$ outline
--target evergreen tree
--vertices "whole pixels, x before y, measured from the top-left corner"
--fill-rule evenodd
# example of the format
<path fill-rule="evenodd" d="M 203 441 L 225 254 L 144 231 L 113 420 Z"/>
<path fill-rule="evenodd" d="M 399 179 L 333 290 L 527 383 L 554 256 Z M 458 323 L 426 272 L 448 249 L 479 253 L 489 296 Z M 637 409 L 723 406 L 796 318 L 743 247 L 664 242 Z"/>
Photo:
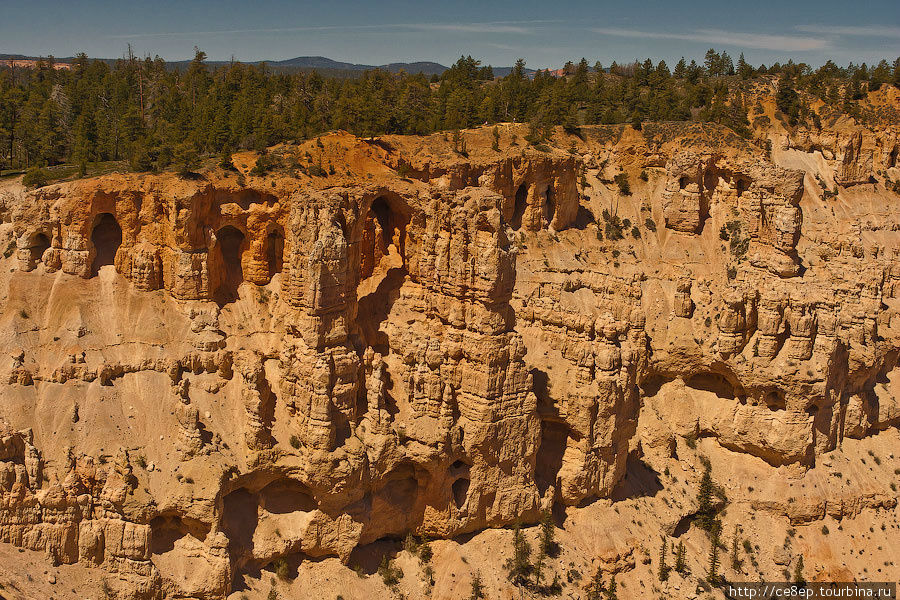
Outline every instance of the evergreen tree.
<path fill-rule="evenodd" d="M 665 537 L 662 537 L 662 544 L 660 550 L 658 569 L 658 577 L 661 582 L 665 582 L 668 578 L 668 568 L 666 564 L 667 541 Z"/>
<path fill-rule="evenodd" d="M 737 65 L 737 74 L 741 80 L 746 80 L 750 79 L 753 75 L 753 70 L 752 66 L 748 64 L 745 60 L 743 52 L 741 53 L 738 60 Z"/>
<path fill-rule="evenodd" d="M 533 567 L 530 559 L 531 555 L 531 547 L 521 530 L 521 525 L 516 521 L 513 530 L 513 555 L 506 561 L 505 566 L 510 581 L 519 586 L 527 586 Z"/>
<path fill-rule="evenodd" d="M 480 600 L 484 598 L 484 591 L 480 571 L 476 571 L 472 578 L 471 585 L 471 589 L 470 600 Z"/>
<path fill-rule="evenodd" d="M 801 107 L 799 95 L 793 86 L 793 81 L 787 77 L 782 77 L 779 81 L 775 99 L 777 109 L 783 113 L 788 119 L 789 125 L 795 125 L 798 123 Z"/>
<path fill-rule="evenodd" d="M 793 582 L 801 586 L 805 586 L 806 582 L 803 574 L 804 568 L 803 555 L 801 554 L 798 558 L 794 571 L 793 576 Z"/>
<path fill-rule="evenodd" d="M 718 582 L 719 575 L 718 574 L 719 561 L 718 557 L 719 545 L 719 528 L 715 526 L 711 539 L 711 546 L 709 558 L 709 564 L 707 576 L 707 581 L 714 584 Z"/>
<path fill-rule="evenodd" d="M 734 534 L 732 539 L 731 558 L 731 563 L 733 571 L 740 571 L 742 567 L 742 562 L 739 556 L 739 531 L 738 526 L 735 526 Z"/>
<path fill-rule="evenodd" d="M 555 526 L 552 515 L 551 510 L 546 510 L 542 512 L 541 524 L 540 550 L 547 556 L 554 557 L 558 555 L 559 551 L 559 546 L 555 539 Z"/>
<path fill-rule="evenodd" d="M 714 484 L 711 475 L 711 463 L 707 460 L 703 460 L 704 470 L 698 490 L 697 497 L 698 506 L 697 515 L 697 523 L 700 528 L 710 532 L 712 531 L 714 517 L 713 502 Z"/>
<path fill-rule="evenodd" d="M 615 579 L 615 574 L 611 578 L 609 586 L 606 591 L 606 600 L 618 600 L 617 595 L 617 585 Z"/>
<path fill-rule="evenodd" d="M 679 541 L 676 553 L 675 564 L 674 569 L 679 573 L 683 574 L 686 570 L 686 553 L 683 541 Z"/>
<path fill-rule="evenodd" d="M 595 573 L 588 584 L 585 589 L 586 593 L 586 600 L 602 600 L 603 595 L 606 591 L 606 587 L 603 583 L 603 572 L 599 564 Z"/>

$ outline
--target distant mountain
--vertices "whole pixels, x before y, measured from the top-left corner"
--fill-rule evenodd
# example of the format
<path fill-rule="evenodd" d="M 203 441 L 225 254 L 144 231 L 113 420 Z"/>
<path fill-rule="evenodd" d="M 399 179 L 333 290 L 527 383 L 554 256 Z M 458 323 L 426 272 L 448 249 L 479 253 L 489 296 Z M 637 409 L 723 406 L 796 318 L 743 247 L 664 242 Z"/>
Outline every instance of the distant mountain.
<path fill-rule="evenodd" d="M 338 61 L 322 56 L 302 56 L 283 60 L 261 61 L 241 61 L 250 64 L 260 64 L 264 62 L 271 68 L 281 71 L 307 71 L 316 70 L 326 75 L 352 77 L 357 73 L 378 68 L 396 73 L 402 70 L 410 74 L 441 75 L 449 68 L 436 62 L 425 61 L 392 63 L 383 65 L 372 65 L 352 63 Z M 32 61 L 39 58 L 16 54 L 0 54 L 0 60 Z M 167 65 L 173 69 L 185 69 L 190 63 L 189 59 L 181 61 L 167 61 Z M 494 77 L 502 77 L 508 75 L 513 67 L 493 67 Z M 206 61 L 209 66 L 214 67 L 229 64 L 229 61 Z M 75 60 L 74 57 L 59 58 L 55 56 L 56 63 L 69 63 Z M 104 59 L 99 59 L 113 65 L 117 59 Z M 526 69 L 526 73 L 531 77 L 536 71 L 532 69 Z M 28 66 L 23 63 L 16 66 Z"/>
<path fill-rule="evenodd" d="M 393 63 L 385 65 L 370 65 L 342 62 L 319 56 L 305 56 L 277 61 L 265 61 L 268 65 L 278 68 L 286 67 L 307 70 L 315 70 L 330 71 L 334 70 L 345 71 L 362 71 L 380 68 L 392 72 L 405 71 L 409 73 L 423 73 L 427 75 L 442 74 L 448 68 L 436 62 Z"/>

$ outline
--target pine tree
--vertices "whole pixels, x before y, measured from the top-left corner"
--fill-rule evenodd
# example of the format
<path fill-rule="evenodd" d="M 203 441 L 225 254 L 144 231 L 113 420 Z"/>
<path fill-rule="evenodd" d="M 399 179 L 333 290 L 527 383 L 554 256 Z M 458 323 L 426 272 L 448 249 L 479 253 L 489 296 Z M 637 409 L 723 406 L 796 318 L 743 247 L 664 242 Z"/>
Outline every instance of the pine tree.
<path fill-rule="evenodd" d="M 737 73 L 741 80 L 747 80 L 751 78 L 753 74 L 753 67 L 746 62 L 743 53 L 741 53 L 738 60 L 737 67 Z"/>
<path fill-rule="evenodd" d="M 798 560 L 795 566 L 793 577 L 793 582 L 797 584 L 802 586 L 806 584 L 806 581 L 803 574 L 804 568 L 804 563 L 802 553 L 798 558 Z"/>
<path fill-rule="evenodd" d="M 559 546 L 555 539 L 555 526 L 551 512 L 552 511 L 546 510 L 542 513 L 541 525 L 540 549 L 546 556 L 555 557 L 559 552 Z"/>
<path fill-rule="evenodd" d="M 791 125 L 797 125 L 801 107 L 799 95 L 793 86 L 793 82 L 789 77 L 784 76 L 779 81 L 775 99 L 777 109 L 785 115 Z"/>
<path fill-rule="evenodd" d="M 542 581 L 544 564 L 546 557 L 546 555 L 542 547 L 539 547 L 533 566 L 534 583 L 536 587 L 540 586 Z"/>
<path fill-rule="evenodd" d="M 659 580 L 662 582 L 666 581 L 668 578 L 668 568 L 666 564 L 667 541 L 665 537 L 662 537 L 662 543 L 659 556 L 658 575 Z"/>
<path fill-rule="evenodd" d="M 709 565 L 707 577 L 707 581 L 714 584 L 718 581 L 718 573 L 719 561 L 718 557 L 719 545 L 719 527 L 714 527 L 711 540 L 711 546 L 709 558 Z"/>
<path fill-rule="evenodd" d="M 586 600 L 601 600 L 606 589 L 605 585 L 603 583 L 603 572 L 600 566 L 598 566 L 596 571 L 585 589 L 586 593 Z"/>
<path fill-rule="evenodd" d="M 700 483 L 697 496 L 698 505 L 697 518 L 698 527 L 707 531 L 711 531 L 714 517 L 712 500 L 714 489 L 714 484 L 711 477 L 711 463 L 707 460 L 703 460 L 704 470 Z"/>
<path fill-rule="evenodd" d="M 615 579 L 615 575 L 613 575 L 610 581 L 609 586 L 606 591 L 606 600 L 618 600 L 616 591 L 617 589 L 617 585 Z"/>
<path fill-rule="evenodd" d="M 476 571 L 472 578 L 471 585 L 471 589 L 470 600 L 480 600 L 484 598 L 484 591 L 480 571 Z"/>
<path fill-rule="evenodd" d="M 500 147 L 499 143 L 500 139 L 500 134 L 499 129 L 495 126 L 492 131 L 492 135 L 493 139 L 492 144 L 492 150 L 499 152 L 500 151 Z"/>
<path fill-rule="evenodd" d="M 732 569 L 736 571 L 740 571 L 742 567 L 742 562 L 739 557 L 739 549 L 738 551 L 739 543 L 738 539 L 739 537 L 739 529 L 736 525 L 732 541 L 731 556 L 731 561 Z"/>
<path fill-rule="evenodd" d="M 683 541 L 679 541 L 676 553 L 675 564 L 675 569 L 678 573 L 683 574 L 686 570 L 686 553 Z"/>
<path fill-rule="evenodd" d="M 528 584 L 529 577 L 533 568 L 532 564 L 530 560 L 531 554 L 531 547 L 521 530 L 520 522 L 516 522 L 513 529 L 513 555 L 506 561 L 505 565 L 508 575 L 509 580 L 516 585 L 524 586 Z"/>

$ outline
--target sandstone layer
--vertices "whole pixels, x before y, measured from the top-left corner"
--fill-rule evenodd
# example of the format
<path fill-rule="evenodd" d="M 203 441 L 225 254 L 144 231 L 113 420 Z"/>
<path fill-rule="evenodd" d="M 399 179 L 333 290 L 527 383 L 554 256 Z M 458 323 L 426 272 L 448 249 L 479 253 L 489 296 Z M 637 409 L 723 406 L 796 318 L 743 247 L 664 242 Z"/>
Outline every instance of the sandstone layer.
<path fill-rule="evenodd" d="M 559 131 L 547 151 L 525 146 L 523 126 L 499 125 L 501 151 L 491 149 L 492 129 L 464 131 L 468 153 L 455 152 L 447 137 L 358 139 L 340 132 L 300 145 L 269 149 L 289 167 L 261 177 L 250 174 L 255 155 L 238 155 L 236 172 L 210 168 L 193 178 L 159 175 L 111 175 L 28 190 L 8 181 L 0 189 L 6 250 L 2 279 L 0 443 L 0 541 L 44 553 L 56 564 L 89 566 L 105 572 L 111 594 L 126 598 L 224 598 L 247 577 L 283 558 L 349 560 L 362 547 L 409 533 L 443 539 L 538 518 L 544 509 L 582 506 L 621 494 L 634 459 L 661 468 L 698 443 L 751 460 L 759 472 L 802 474 L 813 471 L 848 439 L 862 440 L 900 424 L 900 233 L 900 197 L 885 188 L 885 179 L 900 180 L 897 131 L 775 134 L 771 153 L 711 124 L 647 124 L 640 133 L 627 126 L 585 127 L 578 138 Z M 896 507 L 897 495 L 882 491 L 852 496 L 836 514 L 826 501 L 752 500 L 799 523 Z M 329 166 L 330 175 L 311 177 L 289 168 L 310 161 Z M 614 183 L 620 173 L 630 182 L 630 194 Z"/>

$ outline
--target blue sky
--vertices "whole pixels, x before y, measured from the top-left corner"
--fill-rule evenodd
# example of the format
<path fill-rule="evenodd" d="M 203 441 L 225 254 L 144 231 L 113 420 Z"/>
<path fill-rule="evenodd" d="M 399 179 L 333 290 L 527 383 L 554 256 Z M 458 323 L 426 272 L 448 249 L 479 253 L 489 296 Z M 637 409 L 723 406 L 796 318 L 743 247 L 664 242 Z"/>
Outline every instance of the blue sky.
<path fill-rule="evenodd" d="M 900 57 L 900 3 L 896 0 L 781 0 L 664 2 L 634 0 L 630 2 L 521 0 L 415 2 L 406 0 L 297 2 L 254 0 L 115 2 L 88 0 L 60 2 L 0 0 L 0 53 L 69 56 L 84 50 L 89 56 L 122 57 L 129 42 L 138 55 L 159 55 L 168 60 L 190 58 L 196 44 L 213 59 L 274 60 L 314 54 L 365 65 L 428 59 L 449 65 L 461 54 L 470 54 L 486 63 L 504 67 L 522 56 L 534 68 L 561 66 L 567 60 L 587 59 L 605 64 L 649 57 L 673 62 L 682 56 L 701 60 L 707 47 L 728 51 L 735 59 L 742 50 L 753 64 L 790 58 L 818 65 L 830 58 L 841 64 Z"/>

